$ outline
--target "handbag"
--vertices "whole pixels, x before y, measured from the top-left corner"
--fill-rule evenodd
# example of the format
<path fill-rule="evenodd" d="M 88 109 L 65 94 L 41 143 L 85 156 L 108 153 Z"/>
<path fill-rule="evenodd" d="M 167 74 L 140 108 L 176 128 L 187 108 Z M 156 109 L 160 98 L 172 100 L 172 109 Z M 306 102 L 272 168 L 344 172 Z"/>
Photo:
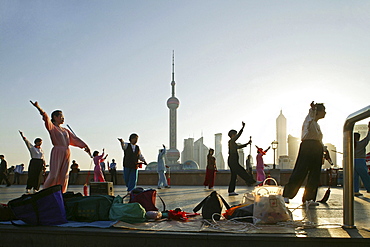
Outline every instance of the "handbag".
<path fill-rule="evenodd" d="M 118 195 L 114 198 L 109 214 L 109 219 L 113 221 L 118 220 L 123 221 L 129 223 L 137 223 L 144 222 L 146 219 L 146 212 L 144 208 L 138 203 L 123 203 L 123 198 Z"/>
<path fill-rule="evenodd" d="M 57 225 L 67 223 L 66 214 L 61 189 L 62 191 L 62 185 L 56 185 L 42 190 L 34 194 L 26 194 L 16 199 L 9 201 L 8 205 L 11 209 L 15 216 L 15 218 L 23 221 L 28 224 L 33 225 Z"/>
<path fill-rule="evenodd" d="M 158 195 L 156 190 L 154 189 L 144 189 L 140 187 L 137 187 L 129 193 L 130 198 L 129 203 L 132 203 L 136 202 L 140 204 L 147 211 L 158 211 L 158 209 L 156 206 L 156 197 L 158 196 L 161 201 L 163 206 L 163 210 L 161 211 L 166 211 L 166 206 L 162 198 Z M 122 198 L 124 199 L 127 195 Z"/>
<path fill-rule="evenodd" d="M 276 180 L 271 177 L 264 180 L 263 186 L 257 187 L 253 191 L 255 199 L 254 201 L 253 216 L 256 218 L 254 223 L 269 224 L 274 224 L 278 222 L 287 221 L 291 219 L 289 212 L 285 205 L 284 199 L 282 195 L 282 187 L 278 186 Z M 276 185 L 266 185 L 266 180 L 272 179 Z"/>

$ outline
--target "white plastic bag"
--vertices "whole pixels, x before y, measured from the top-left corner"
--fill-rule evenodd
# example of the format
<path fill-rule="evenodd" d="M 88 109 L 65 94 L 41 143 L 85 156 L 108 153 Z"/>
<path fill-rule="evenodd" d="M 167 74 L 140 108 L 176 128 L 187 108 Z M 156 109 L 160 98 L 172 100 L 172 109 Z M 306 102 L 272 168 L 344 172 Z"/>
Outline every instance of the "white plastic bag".
<path fill-rule="evenodd" d="M 280 222 L 287 221 L 291 219 L 289 212 L 285 205 L 284 199 L 282 196 L 282 187 L 278 186 L 275 179 L 269 178 L 264 181 L 263 186 L 258 187 L 257 186 L 253 192 L 254 194 L 254 205 L 253 216 L 256 218 L 255 223 L 266 224 L 274 224 Z M 265 182 L 269 179 L 275 180 L 276 186 L 269 185 L 265 185 Z"/>

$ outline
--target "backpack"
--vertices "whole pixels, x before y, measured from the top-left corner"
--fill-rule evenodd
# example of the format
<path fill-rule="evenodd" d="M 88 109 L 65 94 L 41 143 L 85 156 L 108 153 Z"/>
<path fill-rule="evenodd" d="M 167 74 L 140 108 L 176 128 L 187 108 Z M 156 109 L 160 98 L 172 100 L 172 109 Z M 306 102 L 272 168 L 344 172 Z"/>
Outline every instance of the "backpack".
<path fill-rule="evenodd" d="M 157 191 L 154 189 L 148 189 L 144 190 L 143 188 L 139 187 L 137 187 L 129 193 L 130 197 L 129 203 L 133 203 L 137 202 L 138 203 L 147 211 L 158 211 L 158 207 L 157 209 L 156 204 Z M 166 206 L 162 198 L 158 195 L 158 196 L 162 203 L 164 212 L 166 210 Z M 127 195 L 123 197 L 123 200 L 126 196 L 127 198 Z"/>
<path fill-rule="evenodd" d="M 202 217 L 205 219 L 212 219 L 212 216 L 214 213 L 221 214 L 222 209 L 224 204 L 227 209 L 231 208 L 230 207 L 229 204 L 225 201 L 221 195 L 220 195 L 215 191 L 213 191 L 213 192 L 200 202 L 192 211 L 196 213 L 198 211 L 202 208 Z M 213 219 L 218 220 L 220 219 L 220 215 L 215 215 Z"/>
<path fill-rule="evenodd" d="M 65 204 L 67 219 L 73 221 L 91 222 L 96 221 L 109 221 L 109 215 L 111 207 L 113 202 L 114 196 L 104 195 L 96 195 L 92 196 L 88 196 L 78 197 L 71 198 L 65 201 Z"/>

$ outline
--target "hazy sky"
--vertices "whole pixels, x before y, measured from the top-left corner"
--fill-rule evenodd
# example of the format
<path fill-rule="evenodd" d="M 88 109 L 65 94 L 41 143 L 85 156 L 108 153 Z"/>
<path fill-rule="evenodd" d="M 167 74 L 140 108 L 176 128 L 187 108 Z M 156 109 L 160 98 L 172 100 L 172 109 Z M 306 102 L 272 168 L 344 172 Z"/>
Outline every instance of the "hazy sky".
<path fill-rule="evenodd" d="M 165 103 L 170 96 L 172 50 L 175 50 L 175 69 L 176 95 L 180 101 L 178 112 L 178 150 L 183 151 L 183 139 L 191 137 L 198 139 L 203 135 L 205 145 L 214 148 L 214 133 L 223 133 L 223 147 L 227 147 L 227 132 L 231 129 L 240 129 L 242 120 L 246 122 L 246 129 L 239 142 L 247 142 L 251 135 L 255 144 L 265 148 L 276 138 L 275 129 L 276 119 L 282 109 L 288 123 L 288 134 L 299 137 L 302 124 L 312 101 L 325 103 L 327 110 L 326 118 L 319 121 L 324 135 L 324 142 L 334 143 L 341 152 L 344 122 L 348 115 L 369 105 L 370 73 L 370 1 L 245 1 L 201 1 L 197 0 L 115 1 L 56 1 L 0 0 L 0 117 L 0 153 L 5 155 L 9 165 L 24 163 L 28 166 L 29 153 L 19 135 L 19 129 L 32 141 L 38 136 L 44 139 L 43 147 L 48 161 L 52 144 L 38 112 L 28 101 L 37 101 L 49 115 L 55 109 L 63 110 L 66 123 L 94 150 L 105 148 L 107 153 L 118 161 L 118 167 L 122 169 L 122 151 L 116 137 L 126 140 L 133 131 L 140 136 L 138 144 L 148 162 L 156 160 L 158 151 L 162 144 L 169 145 L 169 111 Z M 72 147 L 72 156 L 85 170 L 90 167 L 90 159 L 82 150 Z M 265 163 L 272 163 L 272 151 L 265 158 Z"/>

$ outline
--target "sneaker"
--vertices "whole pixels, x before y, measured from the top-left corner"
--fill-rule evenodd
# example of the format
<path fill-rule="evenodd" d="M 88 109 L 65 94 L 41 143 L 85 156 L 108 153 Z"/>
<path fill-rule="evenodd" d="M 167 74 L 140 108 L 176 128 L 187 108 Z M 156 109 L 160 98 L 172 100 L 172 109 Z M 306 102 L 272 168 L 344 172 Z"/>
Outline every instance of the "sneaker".
<path fill-rule="evenodd" d="M 165 186 L 165 188 L 172 188 L 169 186 Z"/>
<path fill-rule="evenodd" d="M 363 194 L 359 192 L 355 192 L 354 195 L 355 196 L 363 196 Z"/>
<path fill-rule="evenodd" d="M 284 197 L 284 202 L 287 204 L 289 204 L 289 198 L 288 197 Z"/>
<path fill-rule="evenodd" d="M 33 193 L 35 193 L 39 192 L 39 190 L 33 189 Z"/>
<path fill-rule="evenodd" d="M 7 184 L 6 187 L 10 187 L 11 185 L 12 184 Z"/>
<path fill-rule="evenodd" d="M 161 187 L 157 187 L 157 189 L 161 189 Z"/>
<path fill-rule="evenodd" d="M 234 192 L 232 192 L 227 195 L 231 196 L 235 196 L 239 194 L 238 193 Z"/>
<path fill-rule="evenodd" d="M 210 186 L 209 190 L 213 190 L 215 188 L 211 187 Z"/>
<path fill-rule="evenodd" d="M 30 189 L 26 189 L 26 194 L 30 194 Z"/>
<path fill-rule="evenodd" d="M 306 206 L 319 206 L 319 203 L 312 200 L 307 201 L 305 202 L 306 204 Z"/>

